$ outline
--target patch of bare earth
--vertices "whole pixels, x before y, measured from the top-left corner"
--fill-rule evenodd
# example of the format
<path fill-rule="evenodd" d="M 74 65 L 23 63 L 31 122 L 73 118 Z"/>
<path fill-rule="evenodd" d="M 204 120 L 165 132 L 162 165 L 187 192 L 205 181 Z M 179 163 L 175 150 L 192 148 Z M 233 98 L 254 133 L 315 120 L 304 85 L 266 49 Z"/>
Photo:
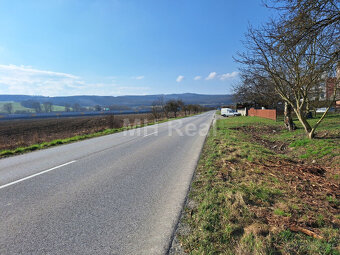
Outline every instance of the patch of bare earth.
<path fill-rule="evenodd" d="M 249 210 L 254 213 L 255 217 L 261 222 L 268 225 L 270 231 L 277 232 L 285 229 L 289 229 L 294 232 L 300 232 L 318 239 L 323 239 L 321 228 L 325 226 L 329 226 L 335 229 L 339 229 L 340 225 L 339 213 L 340 187 L 340 182 L 339 178 L 334 178 L 340 174 L 340 166 L 334 167 L 309 163 L 301 160 L 292 159 L 284 159 L 274 156 L 266 160 L 252 162 L 244 161 L 242 163 L 234 160 L 225 160 L 220 166 L 220 171 L 217 176 L 224 181 L 239 182 L 239 184 L 253 182 L 259 184 L 264 183 L 283 192 L 273 204 L 264 203 L 262 200 L 248 201 L 246 197 L 244 199 Z M 266 126 L 261 128 L 257 127 L 248 126 L 244 127 L 233 128 L 249 135 L 251 142 L 260 144 L 264 147 L 278 154 L 285 154 L 289 148 L 287 143 L 280 141 L 271 141 L 263 138 L 262 135 L 280 132 L 282 128 Z M 239 176 L 237 172 L 245 172 L 241 179 L 233 178 L 233 174 Z M 255 231 L 262 231 L 263 225 Z M 234 149 L 229 152 L 235 154 Z M 275 215 L 275 211 L 280 213 Z"/>
<path fill-rule="evenodd" d="M 132 125 L 154 121 L 152 114 L 131 114 L 129 115 L 119 115 L 115 116 L 111 115 L 107 116 L 77 117 L 64 118 L 38 119 L 22 120 L 0 121 L 0 150 L 15 149 L 15 148 L 29 146 L 35 144 L 52 141 L 51 140 L 68 138 L 74 136 L 96 133 L 107 129 L 122 128 L 125 122 L 126 122 Z"/>
<path fill-rule="evenodd" d="M 274 126 L 264 126 L 260 127 L 248 126 L 242 126 L 235 128 L 230 128 L 232 129 L 241 131 L 249 135 L 252 141 L 259 144 L 268 149 L 275 152 L 275 153 L 282 154 L 286 153 L 288 149 L 288 143 L 281 141 L 274 141 L 267 139 L 263 138 L 264 133 L 265 134 L 276 134 L 283 130 L 283 128 L 282 127 Z"/>
<path fill-rule="evenodd" d="M 295 226 L 299 226 L 320 234 L 318 229 L 320 225 L 319 219 L 316 218 L 317 215 L 323 215 L 323 224 L 328 224 L 332 225 L 336 228 L 340 228 L 340 220 L 335 216 L 339 214 L 339 205 L 333 201 L 340 201 L 340 196 L 339 181 L 329 178 L 340 173 L 340 168 L 326 168 L 316 165 L 310 166 L 283 160 L 268 160 L 267 162 L 247 163 L 247 174 L 241 182 L 254 181 L 254 178 L 267 180 L 265 176 L 273 177 L 278 183 L 271 183 L 276 187 L 283 191 L 281 199 L 283 202 L 271 205 L 273 207 L 262 206 L 261 201 L 248 204 L 249 209 L 254 212 L 257 217 L 264 220 L 272 228 L 278 227 L 280 229 L 291 228 Z M 273 213 L 273 208 L 277 208 L 287 213 L 288 217 L 282 217 Z M 230 169 L 240 168 L 240 165 L 236 166 L 232 163 L 227 163 Z M 220 173 L 221 179 L 225 178 L 226 173 Z M 335 198 L 327 200 L 327 197 Z"/>

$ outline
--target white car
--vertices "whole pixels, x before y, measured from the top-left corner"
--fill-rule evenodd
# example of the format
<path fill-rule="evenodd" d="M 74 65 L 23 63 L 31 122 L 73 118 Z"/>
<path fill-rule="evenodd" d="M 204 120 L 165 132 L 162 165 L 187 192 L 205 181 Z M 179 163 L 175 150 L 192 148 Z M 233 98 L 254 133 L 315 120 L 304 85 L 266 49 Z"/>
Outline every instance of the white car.
<path fill-rule="evenodd" d="M 241 116 L 241 114 L 230 108 L 221 108 L 221 116 L 225 117 L 234 116 Z"/>
<path fill-rule="evenodd" d="M 317 108 L 316 111 L 318 113 L 322 113 L 326 112 L 327 108 L 325 107 L 321 108 Z"/>

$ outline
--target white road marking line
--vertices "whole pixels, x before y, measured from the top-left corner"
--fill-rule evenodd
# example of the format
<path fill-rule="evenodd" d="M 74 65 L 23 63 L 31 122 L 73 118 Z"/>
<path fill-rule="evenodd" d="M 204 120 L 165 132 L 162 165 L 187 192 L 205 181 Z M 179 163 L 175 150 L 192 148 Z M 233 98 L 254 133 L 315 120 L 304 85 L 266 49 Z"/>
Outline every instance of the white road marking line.
<path fill-rule="evenodd" d="M 0 186 L 0 189 L 2 189 L 4 188 L 15 184 L 29 179 L 43 174 L 51 171 L 65 166 L 76 162 L 76 160 L 72 161 L 71 161 L 61 165 L 51 168 L 35 174 L 31 175 L 15 181 L 9 183 L 4 185 Z"/>
<path fill-rule="evenodd" d="M 157 132 L 153 132 L 153 133 L 145 135 L 143 136 L 145 137 L 155 134 L 159 133 Z"/>

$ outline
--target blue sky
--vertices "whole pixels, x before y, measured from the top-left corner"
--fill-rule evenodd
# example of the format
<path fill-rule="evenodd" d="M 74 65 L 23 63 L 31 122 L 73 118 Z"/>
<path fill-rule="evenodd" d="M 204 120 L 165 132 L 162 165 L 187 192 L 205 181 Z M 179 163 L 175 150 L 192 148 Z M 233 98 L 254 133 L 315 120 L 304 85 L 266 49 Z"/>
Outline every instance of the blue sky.
<path fill-rule="evenodd" d="M 53 96 L 72 95 L 117 95 L 175 93 L 186 93 L 223 94 L 230 93 L 232 86 L 237 80 L 237 65 L 232 58 L 238 51 L 242 51 L 241 41 L 249 23 L 256 26 L 266 21 L 272 15 L 262 4 L 262 0 L 47 0 L 0 0 L 0 94 L 23 94 Z"/>

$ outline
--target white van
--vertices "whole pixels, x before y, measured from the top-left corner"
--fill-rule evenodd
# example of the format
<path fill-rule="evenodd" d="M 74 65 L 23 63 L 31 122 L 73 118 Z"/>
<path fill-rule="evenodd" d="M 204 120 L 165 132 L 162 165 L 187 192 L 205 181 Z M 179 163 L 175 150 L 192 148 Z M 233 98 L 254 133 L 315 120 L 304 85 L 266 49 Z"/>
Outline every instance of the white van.
<path fill-rule="evenodd" d="M 241 114 L 230 108 L 221 108 L 221 116 L 225 117 L 234 116 L 241 116 Z"/>

